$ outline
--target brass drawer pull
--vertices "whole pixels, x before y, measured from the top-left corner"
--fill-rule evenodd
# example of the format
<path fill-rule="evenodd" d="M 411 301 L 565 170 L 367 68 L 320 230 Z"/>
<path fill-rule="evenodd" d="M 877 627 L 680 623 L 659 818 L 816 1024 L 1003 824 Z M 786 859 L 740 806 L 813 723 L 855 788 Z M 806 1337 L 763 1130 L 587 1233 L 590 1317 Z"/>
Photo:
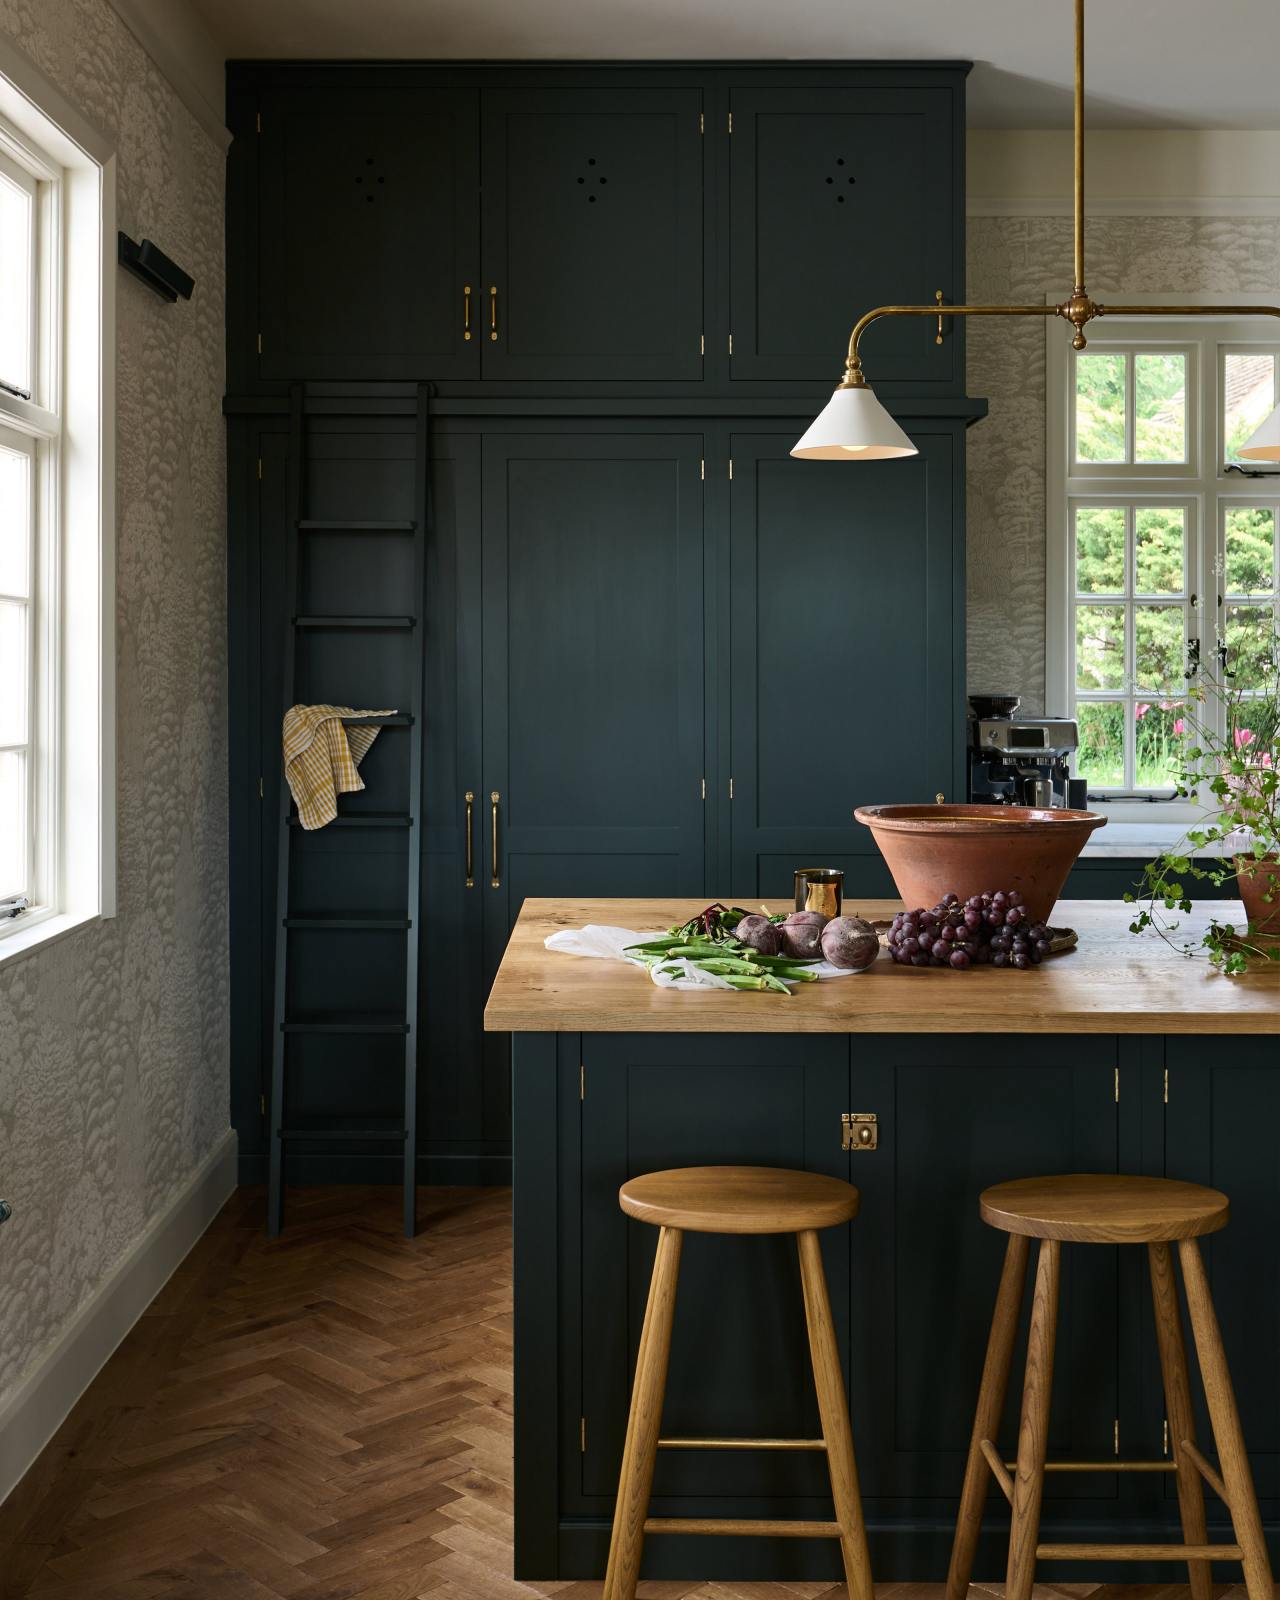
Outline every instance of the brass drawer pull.
<path fill-rule="evenodd" d="M 465 792 L 465 880 L 467 889 L 474 887 L 474 792 L 469 790 Z"/>
<path fill-rule="evenodd" d="M 490 794 L 491 806 L 491 855 L 492 859 L 491 882 L 491 888 L 498 889 L 500 885 L 498 848 L 498 815 L 500 796 L 499 792 L 495 790 Z"/>
<path fill-rule="evenodd" d="M 490 337 L 492 341 L 498 340 L 498 313 L 497 298 L 498 292 L 496 286 L 491 285 L 489 290 L 490 302 Z"/>
<path fill-rule="evenodd" d="M 472 337 L 471 328 L 471 317 L 472 307 L 471 303 L 472 289 L 469 284 L 464 286 L 463 295 L 463 335 L 464 341 L 470 341 Z"/>

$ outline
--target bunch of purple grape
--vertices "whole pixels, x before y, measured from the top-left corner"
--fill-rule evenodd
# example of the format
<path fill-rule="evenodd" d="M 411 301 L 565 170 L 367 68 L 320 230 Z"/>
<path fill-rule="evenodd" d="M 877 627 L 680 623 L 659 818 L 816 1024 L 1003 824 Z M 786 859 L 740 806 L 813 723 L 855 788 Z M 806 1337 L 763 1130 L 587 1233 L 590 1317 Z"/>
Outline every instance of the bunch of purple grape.
<path fill-rule="evenodd" d="M 983 964 L 1027 970 L 1050 953 L 1050 930 L 1042 923 L 1031 923 L 1018 890 L 981 893 L 961 902 L 958 895 L 950 893 L 932 910 L 919 909 L 900 912 L 894 917 L 888 937 L 889 954 L 896 963 L 918 967 L 949 967 L 960 971 Z"/>

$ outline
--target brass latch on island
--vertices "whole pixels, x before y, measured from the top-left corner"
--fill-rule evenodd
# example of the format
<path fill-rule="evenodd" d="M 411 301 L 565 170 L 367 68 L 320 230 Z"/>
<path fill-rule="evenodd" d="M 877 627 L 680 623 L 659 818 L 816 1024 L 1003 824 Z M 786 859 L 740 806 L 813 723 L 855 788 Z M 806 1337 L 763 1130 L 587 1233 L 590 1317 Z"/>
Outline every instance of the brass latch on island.
<path fill-rule="evenodd" d="M 841 1118 L 842 1128 L 842 1151 L 865 1151 L 876 1150 L 878 1143 L 878 1122 L 876 1113 L 844 1113 Z"/>

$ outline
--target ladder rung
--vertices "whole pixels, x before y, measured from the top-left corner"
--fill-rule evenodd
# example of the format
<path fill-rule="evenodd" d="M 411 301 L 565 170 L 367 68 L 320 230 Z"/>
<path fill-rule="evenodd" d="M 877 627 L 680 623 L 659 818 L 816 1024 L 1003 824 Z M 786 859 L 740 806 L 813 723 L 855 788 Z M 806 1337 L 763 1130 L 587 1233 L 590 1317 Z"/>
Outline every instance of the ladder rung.
<path fill-rule="evenodd" d="M 346 1128 L 320 1129 L 277 1129 L 277 1136 L 283 1140 L 318 1140 L 367 1141 L 372 1140 L 404 1142 L 407 1137 L 407 1129 L 359 1129 L 355 1130 Z"/>
<path fill-rule="evenodd" d="M 412 533 L 416 527 L 414 520 L 379 520 L 375 519 L 353 520 L 333 520 L 303 519 L 296 524 L 300 532 L 365 532 Z"/>
<path fill-rule="evenodd" d="M 1191 1559 L 1222 1560 L 1242 1560 L 1242 1552 L 1239 1544 L 1108 1544 L 1046 1543 L 1037 1546 L 1036 1557 L 1040 1560 L 1158 1560 L 1185 1561 Z"/>
<path fill-rule="evenodd" d="M 814 1538 L 840 1538 L 841 1525 L 834 1521 L 714 1518 L 677 1518 L 651 1517 L 646 1519 L 643 1526 L 646 1533 L 733 1536 L 756 1536 Z"/>
<path fill-rule="evenodd" d="M 413 825 L 413 818 L 410 814 L 373 812 L 350 812 L 344 814 L 340 814 L 329 822 L 324 830 L 312 830 L 318 832 L 337 827 L 379 827 L 408 828 Z M 292 827 L 300 827 L 300 821 L 296 813 L 291 813 L 288 818 L 288 825 Z"/>
<path fill-rule="evenodd" d="M 407 930 L 413 925 L 410 918 L 396 918 L 329 915 L 302 915 L 283 918 L 284 926 L 291 929 L 330 930 L 365 930 L 384 931 Z"/>
<path fill-rule="evenodd" d="M 416 619 L 412 616 L 383 614 L 338 614 L 326 615 L 296 615 L 293 619 L 294 626 L 300 629 L 359 629 L 363 630 L 408 629 L 413 627 Z"/>
<path fill-rule="evenodd" d="M 345 1017 L 336 1015 L 286 1019 L 280 1026 L 284 1033 L 348 1034 L 407 1034 L 410 1026 L 406 1020 L 393 1018 L 385 1014 L 352 1014 Z"/>

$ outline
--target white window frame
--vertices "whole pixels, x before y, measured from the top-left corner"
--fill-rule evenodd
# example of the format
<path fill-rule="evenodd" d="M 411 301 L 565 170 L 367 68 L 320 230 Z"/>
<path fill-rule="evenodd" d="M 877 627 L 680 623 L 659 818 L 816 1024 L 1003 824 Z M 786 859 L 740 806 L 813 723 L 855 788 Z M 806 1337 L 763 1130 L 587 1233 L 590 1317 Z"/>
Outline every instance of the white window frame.
<path fill-rule="evenodd" d="M 1046 318 L 1046 478 L 1047 502 L 1046 635 L 1046 712 L 1057 715 L 1074 714 L 1074 503 L 1131 501 L 1188 506 L 1188 585 L 1197 598 L 1186 636 L 1198 638 L 1203 661 L 1209 666 L 1226 616 L 1219 590 L 1225 508 L 1231 504 L 1280 506 L 1280 470 L 1249 478 L 1225 472 L 1220 424 L 1225 352 L 1260 347 L 1280 352 L 1280 321 L 1269 319 L 1188 318 L 1098 319 L 1088 328 L 1090 350 L 1114 344 L 1160 350 L 1190 349 L 1187 391 L 1187 462 L 1166 464 L 1076 464 L 1071 398 L 1075 356 L 1067 331 L 1060 322 Z M 1155 796 L 1106 796 L 1107 819 L 1114 823 L 1185 825 L 1203 820 L 1209 807 L 1204 797 L 1185 800 Z M 1138 305 L 1193 300 L 1205 307 L 1238 303 L 1239 296 L 1188 293 L 1146 294 L 1117 291 L 1116 301 Z M 1277 360 L 1277 391 L 1280 395 L 1280 364 Z"/>
<path fill-rule="evenodd" d="M 16 169 L 36 195 L 34 346 L 29 400 L 0 388 L 0 428 L 27 441 L 33 458 L 34 547 L 30 594 L 29 844 L 31 909 L 18 918 L 0 920 L 0 965 L 100 917 L 115 915 L 115 716 L 114 413 L 115 363 L 115 156 L 110 144 L 23 55 L 0 39 L 0 164 L 8 176 Z"/>

